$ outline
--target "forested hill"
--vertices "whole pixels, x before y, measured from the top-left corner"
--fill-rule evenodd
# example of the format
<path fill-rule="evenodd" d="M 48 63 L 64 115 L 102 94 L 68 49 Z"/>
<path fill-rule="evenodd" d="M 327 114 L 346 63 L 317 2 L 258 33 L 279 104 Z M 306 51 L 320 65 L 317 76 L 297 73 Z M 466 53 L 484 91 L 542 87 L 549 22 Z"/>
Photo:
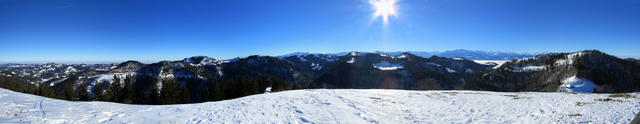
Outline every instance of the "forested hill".
<path fill-rule="evenodd" d="M 345 89 L 395 89 L 418 90 L 476 90 L 499 91 L 592 92 L 610 93 L 619 92 L 640 92 L 640 61 L 633 59 L 623 59 L 595 50 L 587 50 L 572 53 L 555 53 L 541 54 L 534 57 L 501 61 L 474 60 L 458 57 L 453 58 L 433 56 L 427 58 L 407 52 L 389 53 L 350 52 L 343 55 L 335 54 L 300 54 L 276 57 L 268 56 L 252 56 L 227 60 L 219 60 L 204 56 L 195 56 L 176 61 L 165 61 L 149 64 L 145 64 L 135 61 L 128 61 L 118 64 L 57 64 L 53 63 L 43 64 L 0 64 L 0 87 L 12 90 L 54 98 L 83 101 L 92 100 L 139 104 L 167 104 L 188 103 L 223 100 L 267 92 L 267 88 L 272 92 L 295 89 L 330 88 Z"/>

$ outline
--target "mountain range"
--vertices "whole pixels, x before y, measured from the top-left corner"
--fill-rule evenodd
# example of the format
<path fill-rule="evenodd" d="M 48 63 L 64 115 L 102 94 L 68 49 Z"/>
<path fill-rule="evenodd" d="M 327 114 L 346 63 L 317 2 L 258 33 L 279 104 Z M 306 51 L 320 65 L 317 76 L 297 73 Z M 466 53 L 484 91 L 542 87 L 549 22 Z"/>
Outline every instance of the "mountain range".
<path fill-rule="evenodd" d="M 165 61 L 149 64 L 145 64 L 135 61 L 128 61 L 117 64 L 57 64 L 53 63 L 41 64 L 0 64 L 0 79 L 19 83 L 25 85 L 52 87 L 61 92 L 65 84 L 70 84 L 76 89 L 86 85 L 88 90 L 93 86 L 115 82 L 113 78 L 118 78 L 118 83 L 125 82 L 124 78 L 132 78 L 134 84 L 153 78 L 161 81 L 173 80 L 179 83 L 181 87 L 188 87 L 193 101 L 200 101 L 201 94 L 209 87 L 211 82 L 215 80 L 230 80 L 267 79 L 277 79 L 295 87 L 308 88 L 371 89 L 443 90 L 463 89 L 468 90 L 509 91 L 539 91 L 554 92 L 558 91 L 581 92 L 635 92 L 640 91 L 640 61 L 633 59 L 623 59 L 595 50 L 588 50 L 569 53 L 549 53 L 532 56 L 528 55 L 493 52 L 477 52 L 462 50 L 456 50 L 449 52 L 444 52 L 424 57 L 429 53 L 411 52 L 355 52 L 328 54 L 295 53 L 276 57 L 257 55 L 227 60 L 219 60 L 205 56 L 195 56 L 176 61 Z M 473 59 L 494 59 L 503 57 L 503 61 L 487 62 L 480 62 Z M 504 61 L 505 57 L 511 60 Z"/>
<path fill-rule="evenodd" d="M 472 50 L 458 49 L 453 50 L 449 50 L 440 52 L 441 51 L 431 51 L 433 52 L 425 51 L 408 51 L 400 52 L 402 51 L 390 52 L 381 51 L 369 52 L 366 53 L 370 53 L 380 54 L 393 55 L 397 55 L 401 54 L 405 52 L 413 54 L 421 57 L 428 58 L 432 56 L 436 56 L 452 58 L 458 57 L 473 60 L 504 60 L 519 59 L 533 57 L 537 54 L 526 53 L 504 52 L 490 51 Z M 319 53 L 297 52 L 293 52 L 295 53 L 286 54 L 279 57 L 298 56 L 310 55 L 314 54 L 333 55 L 339 56 L 348 54 L 350 52 L 327 53 Z"/>

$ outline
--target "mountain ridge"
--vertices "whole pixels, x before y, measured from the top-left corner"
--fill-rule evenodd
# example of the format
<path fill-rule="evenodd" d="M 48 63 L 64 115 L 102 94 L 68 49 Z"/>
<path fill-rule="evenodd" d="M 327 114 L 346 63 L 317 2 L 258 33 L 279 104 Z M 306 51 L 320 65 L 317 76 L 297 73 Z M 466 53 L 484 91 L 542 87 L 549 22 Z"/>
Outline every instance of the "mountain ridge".
<path fill-rule="evenodd" d="M 376 51 L 372 52 L 360 51 L 350 51 L 352 52 L 369 53 L 380 54 L 397 55 L 403 53 L 412 53 L 412 54 L 427 58 L 433 56 L 439 56 L 452 58 L 455 57 L 460 57 L 475 60 L 504 60 L 519 59 L 528 57 L 532 57 L 538 54 L 544 54 L 542 53 L 523 53 L 511 52 L 489 51 L 475 50 L 457 49 L 452 50 L 440 51 Z M 348 54 L 349 52 L 322 53 L 299 52 L 295 52 L 287 54 L 281 55 L 279 57 L 297 56 L 312 55 L 317 55 L 321 54 L 328 55 L 334 55 L 339 56 Z"/>
<path fill-rule="evenodd" d="M 511 52 L 491 51 L 475 50 L 457 49 L 452 50 L 438 51 L 375 51 L 371 52 L 363 51 L 359 51 L 357 52 L 366 53 L 388 54 L 393 55 L 398 54 L 406 52 L 421 56 L 426 58 L 430 57 L 434 55 L 439 56 L 438 54 L 443 53 L 448 53 L 457 51 L 459 52 L 463 51 L 465 52 L 482 53 L 495 54 L 495 53 L 508 55 L 529 56 L 534 56 L 538 54 L 543 54 L 541 53 L 525 53 Z M 81 61 L 21 61 L 0 61 L 0 65 L 3 64 L 44 64 L 48 63 L 69 64 L 107 64 L 120 63 L 129 60 L 124 60 L 120 61 L 112 60 L 103 60 Z M 288 54 L 278 55 L 261 55 L 264 56 L 269 56 L 284 57 L 296 55 L 322 54 L 327 55 L 332 55 L 339 56 L 348 54 L 350 52 L 340 52 L 322 53 L 300 52 L 293 52 Z M 169 61 L 180 60 L 178 59 L 165 59 L 163 60 L 135 60 L 143 63 L 148 64 L 155 63 L 163 61 Z M 239 56 L 235 58 L 226 59 L 222 59 L 209 56 L 205 55 L 190 56 L 193 57 L 206 57 L 215 59 L 221 61 L 226 61 L 238 58 L 243 58 Z M 486 58 L 482 60 L 501 60 L 506 59 L 503 57 L 501 58 Z M 450 56 L 443 56 L 446 57 L 459 57 L 454 54 Z M 513 56 L 507 58 L 509 60 L 514 58 Z M 482 59 L 478 58 L 477 57 L 477 61 Z M 473 58 L 467 58 L 470 59 L 475 59 Z"/>
<path fill-rule="evenodd" d="M 585 50 L 571 53 L 549 53 L 521 59 L 513 59 L 500 64 L 492 63 L 480 63 L 470 59 L 454 57 L 454 58 L 434 56 L 426 57 L 419 56 L 409 52 L 395 52 L 390 54 L 363 52 L 348 52 L 341 56 L 329 54 L 310 54 L 287 56 L 262 56 L 256 55 L 228 60 L 219 60 L 204 56 L 195 56 L 173 61 L 163 61 L 149 64 L 145 64 L 137 61 L 128 61 L 117 64 L 90 65 L 84 64 L 75 64 L 71 65 L 50 63 L 46 64 L 14 64 L 0 65 L 0 78 L 26 85 L 44 86 L 55 88 L 61 92 L 66 85 L 70 85 L 76 89 L 84 85 L 88 89 L 94 86 L 106 87 L 114 82 L 125 83 L 127 79 L 135 85 L 138 92 L 145 93 L 141 90 L 151 86 L 163 87 L 165 82 L 176 82 L 180 88 L 187 88 L 191 95 L 191 102 L 202 102 L 204 91 L 215 90 L 216 85 L 234 85 L 225 87 L 232 88 L 236 85 L 253 85 L 250 93 L 244 92 L 245 95 L 258 92 L 270 85 L 286 89 L 306 88 L 353 89 L 395 89 L 418 90 L 452 90 L 457 89 L 491 91 L 506 91 L 510 92 L 529 91 L 557 92 L 566 91 L 597 92 L 611 93 L 620 92 L 635 92 L 640 90 L 640 60 L 623 59 L 595 50 Z M 583 80 L 593 82 L 594 87 L 580 87 Z"/>

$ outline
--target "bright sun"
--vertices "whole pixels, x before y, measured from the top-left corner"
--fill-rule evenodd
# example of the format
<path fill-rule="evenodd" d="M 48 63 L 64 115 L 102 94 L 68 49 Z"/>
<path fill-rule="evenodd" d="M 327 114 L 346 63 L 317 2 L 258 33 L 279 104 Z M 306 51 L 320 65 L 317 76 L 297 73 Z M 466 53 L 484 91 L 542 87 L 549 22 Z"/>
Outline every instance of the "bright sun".
<path fill-rule="evenodd" d="M 375 17 L 382 17 L 384 25 L 385 24 L 387 24 L 389 16 L 391 16 L 395 15 L 396 11 L 395 10 L 395 6 L 396 0 L 370 0 L 370 4 L 372 4 L 375 8 L 374 18 Z"/>

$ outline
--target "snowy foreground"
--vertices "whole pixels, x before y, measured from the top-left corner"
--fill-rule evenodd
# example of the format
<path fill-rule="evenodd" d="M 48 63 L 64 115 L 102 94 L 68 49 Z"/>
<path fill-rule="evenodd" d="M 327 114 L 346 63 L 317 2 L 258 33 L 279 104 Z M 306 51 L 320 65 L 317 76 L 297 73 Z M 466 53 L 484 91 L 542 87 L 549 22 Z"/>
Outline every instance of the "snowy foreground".
<path fill-rule="evenodd" d="M 242 123 L 270 122 L 317 123 L 463 123 L 571 123 L 580 122 L 603 123 L 629 123 L 640 110 L 640 98 L 611 97 L 607 94 L 536 93 L 532 92 L 510 93 L 474 91 L 420 91 L 386 90 L 299 90 L 255 95 L 226 101 L 179 105 L 130 105 L 102 102 L 74 102 L 51 99 L 0 89 L 0 123 L 16 122 L 39 123 L 185 123 L 217 123 L 221 122 Z M 639 93 L 630 93 L 631 97 L 640 97 Z"/>

